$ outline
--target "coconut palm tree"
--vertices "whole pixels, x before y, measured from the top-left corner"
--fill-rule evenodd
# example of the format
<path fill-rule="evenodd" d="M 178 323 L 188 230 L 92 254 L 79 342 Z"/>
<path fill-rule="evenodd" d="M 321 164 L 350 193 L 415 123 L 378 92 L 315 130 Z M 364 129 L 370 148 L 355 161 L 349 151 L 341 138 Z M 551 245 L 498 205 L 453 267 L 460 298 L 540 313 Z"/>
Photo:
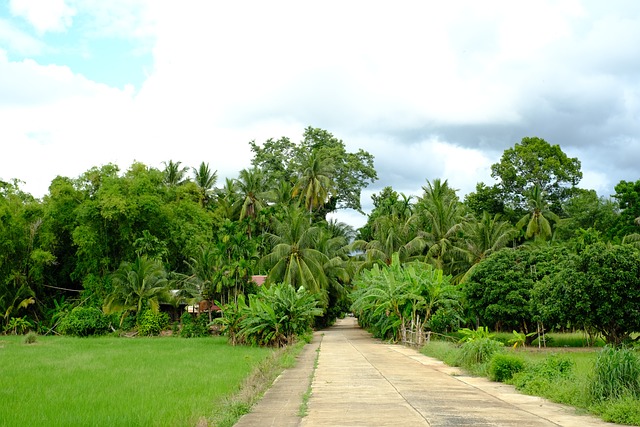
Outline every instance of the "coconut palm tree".
<path fill-rule="evenodd" d="M 535 185 L 528 195 L 527 202 L 530 212 L 523 216 L 518 222 L 516 226 L 522 230 L 526 225 L 525 238 L 532 238 L 536 239 L 547 240 L 552 237 L 552 230 L 551 221 L 555 223 L 559 222 L 561 218 L 549 209 L 544 192 L 539 185 Z"/>
<path fill-rule="evenodd" d="M 212 193 L 217 181 L 217 171 L 211 171 L 208 164 L 203 161 L 198 168 L 193 168 L 195 182 L 198 187 L 200 191 L 200 202 L 203 208 L 210 198 L 211 193 Z"/>
<path fill-rule="evenodd" d="M 492 217 L 485 211 L 480 220 L 471 220 L 464 222 L 463 229 L 464 240 L 460 249 L 467 255 L 466 260 L 468 267 L 460 281 L 464 281 L 473 271 L 476 265 L 488 256 L 507 246 L 518 234 L 517 230 L 507 221 L 501 220 L 499 213 Z"/>
<path fill-rule="evenodd" d="M 403 218 L 393 215 L 382 215 L 375 219 L 372 226 L 372 230 L 373 240 L 368 241 L 358 240 L 354 241 L 351 246 L 352 250 L 364 254 L 363 259 L 357 270 L 371 268 L 373 264 L 379 264 L 390 265 L 392 261 L 392 254 L 397 253 L 401 262 L 409 260 L 411 256 L 421 252 L 425 246 L 425 241 L 416 233 L 415 222 L 412 218 Z"/>
<path fill-rule="evenodd" d="M 274 199 L 274 192 L 267 189 L 267 183 L 265 175 L 256 167 L 251 169 L 243 169 L 239 174 L 239 178 L 235 180 L 235 187 L 239 194 L 236 203 L 239 214 L 239 218 L 241 221 L 246 218 L 250 221 L 247 230 L 247 235 L 251 238 L 252 231 L 251 222 L 255 222 L 259 214 L 268 204 L 269 200 Z"/>
<path fill-rule="evenodd" d="M 425 261 L 452 274 L 452 266 L 456 260 L 463 259 L 465 255 L 457 245 L 465 218 L 463 205 L 459 201 L 455 190 L 450 187 L 447 180 L 434 179 L 433 183 L 427 180 L 427 185 L 422 187 L 424 192 L 423 196 L 418 200 L 413 219 L 418 223 L 421 230 L 420 236 L 424 240 L 427 251 L 424 257 Z"/>
<path fill-rule="evenodd" d="M 272 192 L 268 191 L 266 187 L 267 183 L 266 179 L 260 170 L 256 168 L 244 169 L 240 171 L 239 178 L 235 180 L 236 188 L 240 194 L 239 201 L 241 202 L 240 213 L 240 220 L 247 218 L 255 219 L 259 211 L 264 208 L 272 197 Z"/>
<path fill-rule="evenodd" d="M 324 206 L 329 196 L 334 189 L 332 176 L 334 169 L 332 161 L 327 157 L 323 157 L 313 151 L 306 159 L 293 190 L 293 197 L 301 197 L 308 211 L 312 212 Z"/>
<path fill-rule="evenodd" d="M 154 311 L 158 311 L 160 303 L 170 298 L 166 273 L 163 266 L 158 260 L 150 259 L 145 256 L 139 256 L 132 262 L 122 262 L 117 270 L 111 275 L 113 287 L 113 291 L 107 297 L 103 308 L 106 314 L 122 311 L 121 323 L 129 312 L 141 313 L 144 308 L 149 308 Z"/>
<path fill-rule="evenodd" d="M 163 162 L 165 168 L 163 172 L 164 176 L 164 182 L 169 186 L 173 187 L 177 186 L 181 184 L 185 181 L 185 177 L 189 169 L 186 167 L 180 167 L 181 163 L 180 161 L 176 162 L 170 160 L 167 162 Z"/>
<path fill-rule="evenodd" d="M 259 266 L 268 269 L 267 284 L 282 282 L 290 284 L 296 288 L 302 286 L 315 293 L 326 303 L 327 278 L 323 267 L 329 260 L 328 256 L 315 248 L 322 228 L 310 225 L 310 215 L 295 207 L 286 207 L 283 219 L 273 218 L 273 232 L 267 233 L 266 237 L 272 248 L 270 252 L 259 260 Z"/>

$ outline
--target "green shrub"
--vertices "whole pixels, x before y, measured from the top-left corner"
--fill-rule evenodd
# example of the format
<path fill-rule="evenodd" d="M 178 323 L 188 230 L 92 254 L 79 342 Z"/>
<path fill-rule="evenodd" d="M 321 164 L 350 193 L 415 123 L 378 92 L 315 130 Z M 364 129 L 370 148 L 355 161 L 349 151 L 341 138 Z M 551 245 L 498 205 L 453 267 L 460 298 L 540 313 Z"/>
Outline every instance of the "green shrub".
<path fill-rule="evenodd" d="M 293 343 L 296 338 L 310 331 L 315 317 L 323 314 L 323 310 L 317 306 L 318 301 L 315 295 L 301 287 L 297 290 L 288 284 L 280 283 L 266 288 L 262 288 L 258 294 L 249 295 L 249 303 L 241 309 L 241 316 L 239 320 L 239 329 L 238 336 L 247 343 L 268 346 L 283 346 Z"/>
<path fill-rule="evenodd" d="M 205 337 L 209 335 L 210 330 L 208 324 L 208 319 L 206 315 L 200 315 L 196 317 L 189 313 L 185 311 L 181 317 L 182 328 L 180 332 L 180 337 L 186 338 Z"/>
<path fill-rule="evenodd" d="M 539 395 L 543 393 L 560 380 L 569 378 L 573 372 L 574 364 L 572 360 L 564 356 L 554 354 L 537 363 L 527 365 L 524 370 L 514 375 L 511 382 L 519 389 L 528 393 Z"/>
<path fill-rule="evenodd" d="M 162 312 L 155 312 L 151 310 L 145 310 L 139 318 L 138 321 L 138 334 L 144 336 L 152 336 L 157 335 L 169 325 L 169 314 Z"/>
<path fill-rule="evenodd" d="M 109 322 L 107 317 L 99 309 L 92 307 L 75 307 L 60 323 L 59 328 L 59 332 L 65 335 L 85 336 L 98 335 L 106 333 L 109 327 Z"/>
<path fill-rule="evenodd" d="M 36 342 L 37 340 L 38 335 L 34 332 L 30 332 L 25 336 L 24 343 L 27 344 L 32 344 Z"/>
<path fill-rule="evenodd" d="M 640 397 L 640 360 L 637 355 L 633 350 L 625 348 L 617 348 L 606 346 L 599 354 L 596 360 L 593 376 L 590 378 L 589 387 L 590 396 L 595 401 L 599 401 L 620 398 L 627 396 L 636 398 Z"/>
<path fill-rule="evenodd" d="M 443 334 L 451 331 L 456 329 L 459 325 L 460 321 L 460 316 L 456 310 L 449 308 L 445 307 L 437 310 L 429 319 L 427 322 L 427 326 L 430 330 L 434 332 Z"/>
<path fill-rule="evenodd" d="M 4 331 L 12 332 L 14 334 L 23 334 L 29 330 L 33 325 L 28 321 L 26 317 L 12 317 L 9 321 Z"/>
<path fill-rule="evenodd" d="M 494 339 L 483 337 L 485 338 L 477 338 L 464 342 L 461 348 L 461 358 L 460 362 L 461 366 L 468 368 L 472 368 L 476 365 L 481 365 L 487 363 L 495 353 L 502 351 L 504 348 L 504 344 L 498 341 L 492 340 Z"/>
<path fill-rule="evenodd" d="M 504 382 L 510 380 L 515 374 L 525 369 L 525 363 L 521 358 L 507 354 L 494 354 L 489 364 L 488 371 L 490 378 L 494 381 Z"/>
<path fill-rule="evenodd" d="M 606 401 L 602 401 L 594 405 L 593 409 L 602 417 L 604 421 L 620 424 L 640 426 L 640 400 L 631 396 L 624 396 L 626 397 L 611 399 Z"/>

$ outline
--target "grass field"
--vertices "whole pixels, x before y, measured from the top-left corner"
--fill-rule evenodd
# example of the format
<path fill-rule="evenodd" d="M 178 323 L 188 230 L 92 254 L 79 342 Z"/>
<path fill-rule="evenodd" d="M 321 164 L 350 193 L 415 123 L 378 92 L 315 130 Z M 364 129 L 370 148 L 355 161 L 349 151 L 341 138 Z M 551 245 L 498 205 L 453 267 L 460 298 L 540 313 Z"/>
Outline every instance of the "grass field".
<path fill-rule="evenodd" d="M 39 337 L 35 344 L 24 344 L 24 337 L 0 336 L 0 426 L 89 426 L 176 426 L 195 425 L 202 417 L 209 419 L 222 409 L 228 397 L 237 392 L 243 380 L 272 354 L 273 350 L 254 347 L 229 347 L 223 337 L 191 339 L 165 338 L 134 338 L 101 337 L 95 338 Z"/>

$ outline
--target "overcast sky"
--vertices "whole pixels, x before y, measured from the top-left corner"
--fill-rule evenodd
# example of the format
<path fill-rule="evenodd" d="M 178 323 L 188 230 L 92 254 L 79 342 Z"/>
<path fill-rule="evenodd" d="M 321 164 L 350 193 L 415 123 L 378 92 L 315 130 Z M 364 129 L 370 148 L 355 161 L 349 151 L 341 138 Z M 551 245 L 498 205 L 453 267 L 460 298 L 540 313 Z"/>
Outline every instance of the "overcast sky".
<path fill-rule="evenodd" d="M 633 1 L 397 1 L 284 1 L 45 0 L 0 0 L 0 179 L 18 178 L 26 183 L 21 187 L 38 198 L 47 193 L 50 182 L 57 174 L 74 178 L 92 167 L 115 162 L 125 171 L 135 159 L 158 169 L 169 159 L 194 167 L 204 160 L 219 172 L 219 184 L 251 165 L 248 141 L 287 136 L 298 142 L 306 126 L 324 128 L 343 140 L 350 152 L 361 148 L 374 155 L 379 180 L 363 192 L 363 208 L 371 209 L 370 195 L 386 185 L 406 194 L 419 194 L 427 179 L 446 178 L 462 198 L 480 182 L 493 184 L 489 166 L 498 161 L 503 151 L 527 136 L 539 136 L 581 160 L 584 178 L 580 186 L 609 197 L 616 182 L 640 180 L 640 1 Z M 366 218 L 345 212 L 337 217 L 358 227 Z"/>

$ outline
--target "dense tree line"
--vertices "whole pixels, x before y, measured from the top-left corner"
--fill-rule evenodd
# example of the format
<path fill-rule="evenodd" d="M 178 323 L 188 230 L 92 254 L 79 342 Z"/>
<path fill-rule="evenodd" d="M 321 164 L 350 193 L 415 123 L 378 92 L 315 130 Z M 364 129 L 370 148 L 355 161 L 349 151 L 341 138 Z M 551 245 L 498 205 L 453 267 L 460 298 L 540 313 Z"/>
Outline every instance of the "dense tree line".
<path fill-rule="evenodd" d="M 237 178 L 218 183 L 216 168 L 205 161 L 194 167 L 169 159 L 160 170 L 137 162 L 124 171 L 111 164 L 92 168 L 76 178 L 56 177 L 41 200 L 21 191 L 19 181 L 0 182 L 0 313 L 5 331 L 31 327 L 43 332 L 55 330 L 57 323 L 77 306 L 97 308 L 114 317 L 111 322 L 122 327 L 139 319 L 144 311 L 155 312 L 161 303 L 173 305 L 206 301 L 226 306 L 257 292 L 252 275 L 268 274 L 266 287 L 280 282 L 313 292 L 326 322 L 348 308 L 353 287 L 361 297 L 371 268 L 391 268 L 394 260 L 423 272 L 422 264 L 442 273 L 456 289 L 458 305 L 446 298 L 447 321 L 441 311 L 439 324 L 451 325 L 454 318 L 461 325 L 486 324 L 494 328 L 528 330 L 540 322 L 555 328 L 575 327 L 597 330 L 613 342 L 629 338 L 629 332 L 640 330 L 637 319 L 628 321 L 624 329 L 603 325 L 606 308 L 599 309 L 608 290 L 640 289 L 636 276 L 617 271 L 637 266 L 640 225 L 640 182 L 619 182 L 611 198 L 598 196 L 595 191 L 576 188 L 582 176 L 579 159 L 567 157 L 558 146 L 537 138 L 525 138 L 507 151 L 491 169 L 496 185 L 480 184 L 462 200 L 446 179 L 427 179 L 419 197 L 408 196 L 387 187 L 373 197 L 374 207 L 365 226 L 358 230 L 325 218 L 329 212 L 344 208 L 361 210 L 360 191 L 377 179 L 372 156 L 363 149 L 350 154 L 342 141 L 323 129 L 307 128 L 299 144 L 285 138 L 249 143 L 253 154 L 251 168 L 239 171 Z M 581 286 L 592 289 L 600 286 L 571 309 L 558 305 Z M 637 294 L 620 294 L 622 315 L 640 309 Z M 601 272 L 588 267 L 598 253 Z M 439 304 L 433 303 L 427 317 L 436 316 Z M 589 318 L 588 313 L 598 312 L 599 321 Z"/>

